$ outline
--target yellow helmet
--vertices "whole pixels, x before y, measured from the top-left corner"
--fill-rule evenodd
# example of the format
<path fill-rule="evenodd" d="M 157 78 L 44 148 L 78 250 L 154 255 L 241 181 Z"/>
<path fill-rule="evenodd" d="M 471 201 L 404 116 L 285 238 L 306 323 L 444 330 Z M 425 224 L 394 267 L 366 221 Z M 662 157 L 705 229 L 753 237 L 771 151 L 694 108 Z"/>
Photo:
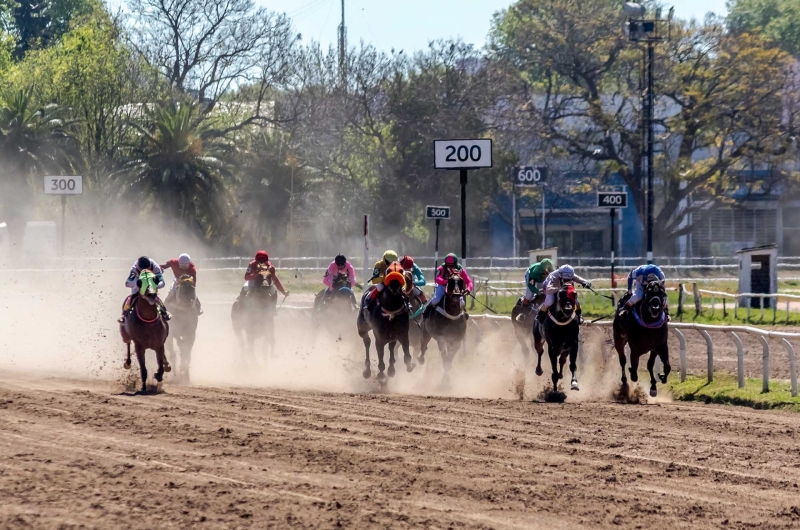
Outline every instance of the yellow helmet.
<path fill-rule="evenodd" d="M 384 261 L 388 264 L 398 260 L 398 255 L 395 251 L 391 250 L 388 250 L 384 252 L 383 257 Z"/>

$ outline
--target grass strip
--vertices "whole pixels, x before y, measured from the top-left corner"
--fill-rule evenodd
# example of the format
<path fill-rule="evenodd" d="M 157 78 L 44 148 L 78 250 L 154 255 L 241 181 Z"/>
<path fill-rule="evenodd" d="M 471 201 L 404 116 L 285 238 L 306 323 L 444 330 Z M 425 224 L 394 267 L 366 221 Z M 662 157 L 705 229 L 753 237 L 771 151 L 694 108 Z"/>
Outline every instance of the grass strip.
<path fill-rule="evenodd" d="M 795 398 L 791 397 L 790 383 L 782 381 L 773 381 L 769 383 L 770 392 L 762 393 L 762 381 L 758 379 L 746 378 L 744 387 L 739 389 L 736 375 L 726 374 L 715 374 L 713 382 L 709 383 L 705 375 L 689 375 L 683 383 L 679 382 L 679 377 L 671 378 L 668 386 L 674 398 L 678 400 L 744 406 L 759 409 L 784 409 L 800 413 L 800 397 Z"/>

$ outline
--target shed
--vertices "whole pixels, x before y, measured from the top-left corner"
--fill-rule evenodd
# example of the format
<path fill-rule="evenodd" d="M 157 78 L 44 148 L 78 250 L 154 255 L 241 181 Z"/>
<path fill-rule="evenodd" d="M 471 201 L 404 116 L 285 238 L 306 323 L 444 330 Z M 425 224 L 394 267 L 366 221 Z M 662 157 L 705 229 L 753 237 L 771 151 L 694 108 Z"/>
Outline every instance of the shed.
<path fill-rule="evenodd" d="M 746 293 L 773 294 L 777 293 L 777 244 L 756 247 L 744 248 L 736 252 L 739 263 L 739 286 L 738 290 L 739 294 Z M 761 298 L 750 297 L 750 307 L 761 308 Z M 774 307 L 775 300 L 771 298 L 764 298 L 764 308 Z"/>
<path fill-rule="evenodd" d="M 540 261 L 543 259 L 548 258 L 552 261 L 555 267 L 558 267 L 557 261 L 558 251 L 558 247 L 549 247 L 551 248 L 529 250 L 529 259 L 531 265 Z"/>

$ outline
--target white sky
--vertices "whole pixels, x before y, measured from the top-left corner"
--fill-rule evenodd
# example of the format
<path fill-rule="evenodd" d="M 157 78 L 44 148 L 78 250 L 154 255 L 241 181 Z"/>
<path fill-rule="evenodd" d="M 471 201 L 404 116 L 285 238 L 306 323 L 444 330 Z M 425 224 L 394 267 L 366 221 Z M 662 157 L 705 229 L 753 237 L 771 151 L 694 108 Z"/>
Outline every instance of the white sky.
<path fill-rule="evenodd" d="M 485 43 L 493 13 L 514 3 L 508 0 L 345 0 L 345 13 L 349 45 L 363 40 L 386 52 L 392 49 L 408 52 L 425 48 L 430 40 L 458 37 L 479 47 Z M 336 33 L 340 18 L 341 0 L 255 0 L 273 11 L 285 12 L 292 18 L 294 26 L 303 36 L 303 42 L 318 41 L 325 45 L 336 45 Z M 681 18 L 703 18 L 709 10 L 724 15 L 726 0 L 674 0 L 665 3 L 666 7 L 674 4 L 676 15 Z"/>

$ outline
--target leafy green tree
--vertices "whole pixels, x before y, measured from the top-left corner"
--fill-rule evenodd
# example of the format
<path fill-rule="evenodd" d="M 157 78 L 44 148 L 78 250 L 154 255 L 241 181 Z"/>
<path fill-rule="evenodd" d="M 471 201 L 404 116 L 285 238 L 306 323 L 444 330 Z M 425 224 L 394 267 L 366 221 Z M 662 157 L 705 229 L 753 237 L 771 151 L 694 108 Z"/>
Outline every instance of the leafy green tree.
<path fill-rule="evenodd" d="M 36 191 L 41 185 L 39 178 L 47 174 L 73 174 L 82 168 L 80 155 L 75 139 L 75 122 L 69 118 L 69 110 L 54 104 L 38 107 L 32 96 L 33 90 L 29 88 L 24 90 L 7 89 L 0 92 L 0 198 L 12 241 L 18 245 L 24 232 L 24 222 L 31 212 Z"/>
<path fill-rule="evenodd" d="M 800 56 L 800 3 L 796 0 L 729 0 L 728 5 L 729 13 L 727 19 L 728 26 L 733 33 L 758 32 L 770 40 L 779 44 L 784 50 L 796 56 Z"/>
<path fill-rule="evenodd" d="M 142 118 L 131 124 L 138 139 L 126 148 L 122 156 L 121 169 L 112 174 L 112 178 L 118 182 L 123 196 L 148 211 L 160 213 L 167 220 L 178 219 L 200 236 L 212 240 L 225 231 L 231 207 L 230 193 L 234 178 L 233 157 L 235 150 L 231 143 L 218 137 L 210 123 L 195 106 L 168 103 L 151 108 L 146 106 Z"/>

